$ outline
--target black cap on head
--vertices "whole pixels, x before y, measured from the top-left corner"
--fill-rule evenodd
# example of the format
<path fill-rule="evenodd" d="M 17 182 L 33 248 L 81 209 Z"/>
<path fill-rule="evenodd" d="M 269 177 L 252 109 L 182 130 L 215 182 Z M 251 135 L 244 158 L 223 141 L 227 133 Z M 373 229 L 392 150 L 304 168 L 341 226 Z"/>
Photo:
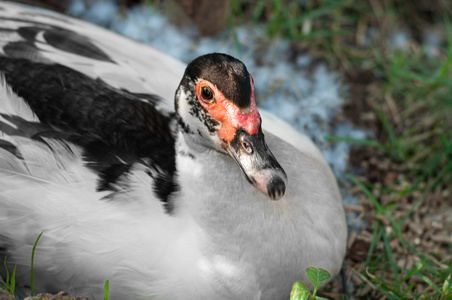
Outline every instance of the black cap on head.
<path fill-rule="evenodd" d="M 189 64 L 186 69 L 185 74 L 189 76 L 194 81 L 200 78 L 210 81 L 213 84 L 223 93 L 223 95 L 240 108 L 244 108 L 249 107 L 251 99 L 251 91 L 250 76 L 244 64 L 239 60 L 229 55 L 218 53 L 213 53 L 198 57 Z"/>

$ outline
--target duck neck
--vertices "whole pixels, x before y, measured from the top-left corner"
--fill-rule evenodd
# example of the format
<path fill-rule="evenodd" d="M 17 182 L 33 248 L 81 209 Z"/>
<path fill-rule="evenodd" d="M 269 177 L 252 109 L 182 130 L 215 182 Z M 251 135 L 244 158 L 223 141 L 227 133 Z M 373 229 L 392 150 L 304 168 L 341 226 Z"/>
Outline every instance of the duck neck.
<path fill-rule="evenodd" d="M 235 162 L 228 154 L 220 152 L 213 148 L 205 146 L 199 142 L 197 135 L 184 133 L 179 131 L 176 144 L 176 163 L 178 182 L 180 189 L 178 197 L 175 200 L 175 213 L 187 214 L 208 227 L 210 222 L 219 222 L 215 219 L 220 215 L 227 215 L 226 219 L 238 217 L 237 213 L 241 208 L 249 206 L 258 209 L 260 208 L 260 204 L 270 202 L 256 189 L 250 186 Z M 239 219 L 234 221 L 235 223 L 244 221 Z M 247 202 L 242 200 L 247 198 Z"/>
<path fill-rule="evenodd" d="M 176 213 L 181 213 L 186 212 L 191 215 L 197 215 L 201 206 L 205 205 L 205 200 L 215 196 L 216 190 L 216 186 L 213 181 L 219 179 L 211 177 L 215 170 L 221 168 L 217 163 L 229 158 L 225 153 L 221 153 L 211 147 L 206 146 L 200 141 L 204 138 L 196 134 L 191 134 L 180 130 L 176 140 L 176 165 L 178 181 L 180 189 L 180 197 L 177 197 L 175 205 Z"/>
<path fill-rule="evenodd" d="M 176 149 L 177 155 L 185 156 L 189 155 L 189 158 L 194 159 L 206 152 L 208 149 L 208 147 L 204 146 L 202 142 L 203 138 L 200 136 L 193 133 L 187 133 L 179 131 L 176 143 Z"/>

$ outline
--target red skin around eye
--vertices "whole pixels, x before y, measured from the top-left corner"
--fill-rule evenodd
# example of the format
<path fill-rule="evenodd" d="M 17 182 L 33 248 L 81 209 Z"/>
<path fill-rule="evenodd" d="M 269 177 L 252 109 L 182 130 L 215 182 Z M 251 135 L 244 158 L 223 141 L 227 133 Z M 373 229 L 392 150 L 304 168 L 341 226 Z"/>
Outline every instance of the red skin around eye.
<path fill-rule="evenodd" d="M 206 80 L 202 81 L 195 86 L 195 90 L 200 104 L 210 113 L 210 115 L 222 123 L 222 127 L 217 131 L 220 138 L 228 142 L 233 141 L 237 128 L 240 126 L 251 135 L 257 134 L 260 126 L 260 117 L 254 98 L 254 87 L 250 78 L 250 82 L 252 90 L 250 107 L 241 110 L 224 96 L 213 84 Z M 215 101 L 209 104 L 203 102 L 201 96 L 201 90 L 202 86 L 207 86 L 211 88 L 214 93 Z"/>

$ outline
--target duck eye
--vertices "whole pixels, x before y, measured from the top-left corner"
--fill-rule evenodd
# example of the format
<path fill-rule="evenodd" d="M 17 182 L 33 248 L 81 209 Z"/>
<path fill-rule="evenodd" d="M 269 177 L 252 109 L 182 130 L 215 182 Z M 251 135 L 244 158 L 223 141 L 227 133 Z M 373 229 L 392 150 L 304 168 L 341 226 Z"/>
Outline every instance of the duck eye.
<path fill-rule="evenodd" d="M 213 103 L 214 101 L 214 93 L 211 88 L 207 86 L 203 86 L 201 90 L 201 97 L 203 101 L 204 102 L 208 104 Z"/>

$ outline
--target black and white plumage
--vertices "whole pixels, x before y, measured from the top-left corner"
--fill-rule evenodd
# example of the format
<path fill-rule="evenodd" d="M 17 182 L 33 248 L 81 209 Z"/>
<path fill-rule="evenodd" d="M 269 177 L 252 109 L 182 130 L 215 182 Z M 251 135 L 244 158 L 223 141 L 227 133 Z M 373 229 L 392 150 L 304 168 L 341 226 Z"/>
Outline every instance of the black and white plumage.
<path fill-rule="evenodd" d="M 31 250 L 39 232 L 44 232 L 36 250 L 34 267 L 37 289 L 51 291 L 65 290 L 96 299 L 102 299 L 104 282 L 109 279 L 111 299 L 287 299 L 294 280 L 308 281 L 304 271 L 308 266 L 323 267 L 333 274 L 338 273 L 345 251 L 346 228 L 341 199 L 334 176 L 323 158 L 312 142 L 275 117 L 255 108 L 253 80 L 243 63 L 227 55 L 211 54 L 198 58 L 187 66 L 149 47 L 80 21 L 60 15 L 6 3 L 0 3 L 0 256 L 7 255 L 9 264 L 18 264 L 17 281 L 27 285 L 29 276 Z"/>

